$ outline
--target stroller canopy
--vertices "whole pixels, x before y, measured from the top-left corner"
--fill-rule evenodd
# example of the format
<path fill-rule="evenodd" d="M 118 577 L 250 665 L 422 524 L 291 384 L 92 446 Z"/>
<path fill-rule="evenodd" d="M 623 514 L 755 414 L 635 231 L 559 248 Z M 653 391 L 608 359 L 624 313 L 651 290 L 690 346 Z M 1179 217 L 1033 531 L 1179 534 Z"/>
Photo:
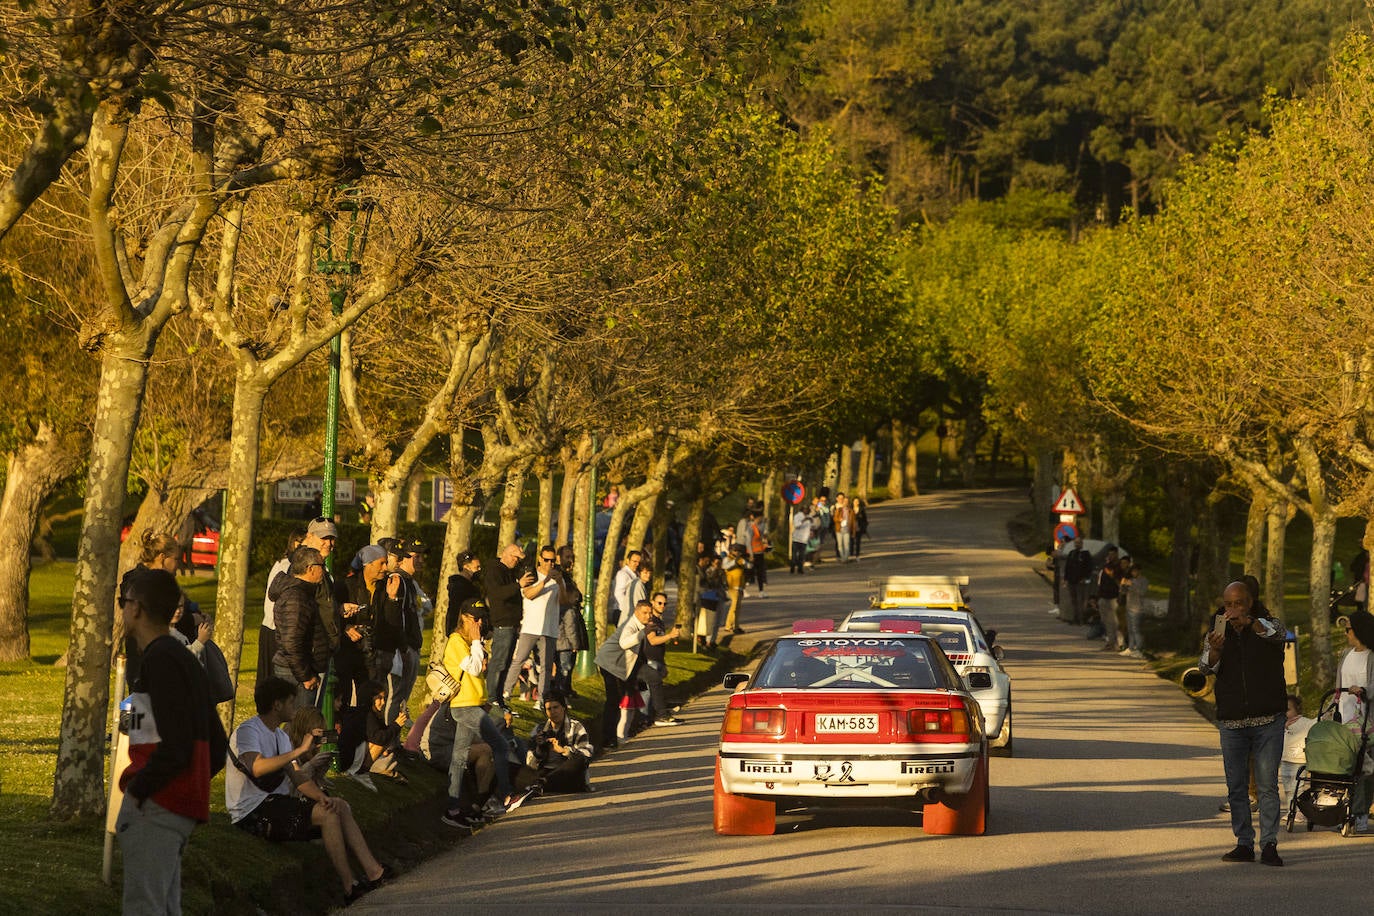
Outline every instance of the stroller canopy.
<path fill-rule="evenodd" d="M 1345 725 L 1331 720 L 1320 720 L 1312 725 L 1305 742 L 1306 766 L 1310 772 L 1332 775 L 1338 774 L 1348 776 L 1354 772 L 1359 746 L 1359 738 Z"/>

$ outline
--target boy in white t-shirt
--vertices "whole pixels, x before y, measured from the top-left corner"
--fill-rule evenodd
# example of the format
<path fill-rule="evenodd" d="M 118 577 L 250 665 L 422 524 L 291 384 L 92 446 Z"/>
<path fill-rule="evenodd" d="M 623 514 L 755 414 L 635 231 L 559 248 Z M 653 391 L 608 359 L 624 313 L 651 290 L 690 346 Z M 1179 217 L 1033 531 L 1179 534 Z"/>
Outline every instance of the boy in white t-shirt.
<path fill-rule="evenodd" d="M 1288 808 L 1295 793 L 1297 769 L 1305 764 L 1305 743 L 1307 735 L 1316 720 L 1302 715 L 1302 707 L 1300 698 L 1290 693 L 1287 698 L 1287 708 L 1283 748 L 1279 772 L 1279 784 L 1283 809 Z M 1302 820 L 1303 816 L 1299 811 L 1297 817 Z"/>
<path fill-rule="evenodd" d="M 308 754 L 322 738 L 322 730 L 311 730 L 297 747 L 280 727 L 295 714 L 297 686 L 281 678 L 269 677 L 259 680 L 253 692 L 258 715 L 243 722 L 230 739 L 229 763 L 226 767 L 226 805 L 233 825 L 270 841 L 302 841 L 312 839 L 317 828 L 342 886 L 346 903 L 351 903 L 391 875 L 391 869 L 380 864 L 370 851 L 346 801 L 326 795 L 297 764 L 298 759 Z M 363 881 L 356 881 L 347 856 L 351 851 L 364 871 Z"/>

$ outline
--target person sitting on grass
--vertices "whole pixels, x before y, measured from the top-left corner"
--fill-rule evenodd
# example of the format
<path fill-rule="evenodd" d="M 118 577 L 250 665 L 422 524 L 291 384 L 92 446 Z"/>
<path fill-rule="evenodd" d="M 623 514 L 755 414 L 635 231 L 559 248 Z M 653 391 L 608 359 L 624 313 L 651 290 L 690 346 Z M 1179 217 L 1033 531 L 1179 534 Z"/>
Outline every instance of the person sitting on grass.
<path fill-rule="evenodd" d="M 388 693 L 387 688 L 376 682 L 369 682 L 365 685 L 365 695 L 370 698 L 366 721 L 366 735 L 368 754 L 361 771 L 405 781 L 397 771 L 397 756 L 401 743 L 400 732 L 410 721 L 408 711 L 403 705 L 392 723 L 385 721 Z"/>
<path fill-rule="evenodd" d="M 346 800 L 330 797 L 300 769 L 298 762 L 312 752 L 322 737 L 322 729 L 312 729 L 295 747 L 281 727 L 296 713 L 297 685 L 273 676 L 258 682 L 253 693 L 258 715 L 243 722 L 230 739 L 229 764 L 226 768 L 226 805 L 233 825 L 269 841 L 305 841 L 320 835 L 341 884 L 346 902 L 351 903 L 392 875 L 391 869 L 380 864 L 371 852 Z M 350 851 L 362 867 L 364 879 L 356 881 L 348 857 Z M 301 794 L 292 795 L 292 786 Z"/>
<path fill-rule="evenodd" d="M 547 719 L 535 728 L 531 735 L 530 748 L 526 758 L 527 766 L 536 772 L 537 795 L 543 792 L 568 793 L 589 791 L 588 769 L 593 749 L 588 733 L 581 722 L 569 716 L 566 702 L 560 693 L 552 690 L 543 702 Z"/>

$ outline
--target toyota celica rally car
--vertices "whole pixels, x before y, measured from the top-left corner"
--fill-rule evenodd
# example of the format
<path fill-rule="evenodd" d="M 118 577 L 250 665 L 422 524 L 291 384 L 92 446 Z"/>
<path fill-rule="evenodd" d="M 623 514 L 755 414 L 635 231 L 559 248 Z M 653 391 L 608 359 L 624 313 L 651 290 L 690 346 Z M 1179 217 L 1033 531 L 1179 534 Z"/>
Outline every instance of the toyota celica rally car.
<path fill-rule="evenodd" d="M 891 807 L 922 812 L 925 834 L 983 834 L 988 810 L 988 745 L 978 704 L 936 640 L 910 631 L 910 625 L 899 619 L 868 633 L 835 633 L 832 620 L 797 622 L 792 634 L 779 638 L 759 663 L 755 675 L 728 674 L 724 686 L 737 689 L 729 701 L 722 726 L 714 789 L 714 830 L 721 835 L 772 834 L 777 810 L 823 807 Z"/>

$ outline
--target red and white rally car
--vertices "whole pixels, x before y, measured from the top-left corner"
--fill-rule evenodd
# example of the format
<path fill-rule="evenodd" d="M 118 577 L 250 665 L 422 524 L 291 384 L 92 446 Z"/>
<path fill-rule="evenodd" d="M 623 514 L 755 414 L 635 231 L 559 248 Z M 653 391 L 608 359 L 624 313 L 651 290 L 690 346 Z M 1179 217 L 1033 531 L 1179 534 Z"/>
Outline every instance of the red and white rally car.
<path fill-rule="evenodd" d="M 896 620 L 874 633 L 837 633 L 829 621 L 799 621 L 793 634 L 779 639 L 760 662 L 755 675 L 731 674 L 724 679 L 726 688 L 745 686 L 730 698 L 722 727 L 715 782 L 714 830 L 723 835 L 772 834 L 777 810 L 821 806 L 896 807 L 922 811 L 925 834 L 983 834 L 988 810 L 988 748 L 978 704 L 936 641 L 910 632 L 910 623 Z"/>

